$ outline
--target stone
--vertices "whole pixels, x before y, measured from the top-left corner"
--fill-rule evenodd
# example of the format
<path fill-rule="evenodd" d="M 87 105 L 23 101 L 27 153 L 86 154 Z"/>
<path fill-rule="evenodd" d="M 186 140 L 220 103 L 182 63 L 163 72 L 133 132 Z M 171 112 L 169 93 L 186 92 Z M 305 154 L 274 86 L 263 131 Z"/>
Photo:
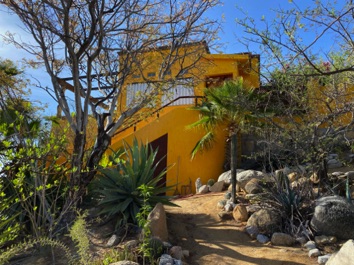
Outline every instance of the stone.
<path fill-rule="evenodd" d="M 242 204 L 237 204 L 233 210 L 233 218 L 238 222 L 246 222 L 248 219 L 248 214 L 246 206 Z"/>
<path fill-rule="evenodd" d="M 227 171 L 223 173 L 218 177 L 218 181 L 225 181 L 223 182 L 227 185 L 230 185 L 231 183 L 231 170 L 230 170 L 228 171 Z M 237 174 L 242 172 L 245 170 L 241 169 L 238 169 L 236 170 Z"/>
<path fill-rule="evenodd" d="M 250 217 L 247 222 L 247 226 L 256 226 L 258 229 L 260 233 L 267 234 L 271 234 L 280 230 L 281 220 L 281 219 L 278 213 L 273 210 L 269 209 L 262 209 L 257 212 L 253 213 Z"/>
<path fill-rule="evenodd" d="M 303 236 L 302 236 L 295 238 L 296 242 L 297 242 L 301 245 L 303 246 L 304 245 L 307 243 L 307 239 Z"/>
<path fill-rule="evenodd" d="M 354 205 L 347 202 L 346 199 L 339 196 L 328 196 L 322 198 L 317 201 L 314 213 L 310 223 L 313 230 L 319 235 L 323 235 L 334 236 L 340 239 L 350 239 L 354 238 Z"/>
<path fill-rule="evenodd" d="M 139 240 L 129 240 L 131 241 L 126 241 L 128 242 L 124 243 L 124 247 L 128 249 L 131 249 L 137 247 L 139 244 Z"/>
<path fill-rule="evenodd" d="M 321 254 L 320 250 L 316 248 L 309 250 L 308 256 L 311 258 L 314 258 L 320 256 Z"/>
<path fill-rule="evenodd" d="M 337 240 L 336 237 L 332 236 L 327 236 L 321 235 L 323 236 L 315 236 L 315 240 L 316 244 L 323 245 L 336 243 Z"/>
<path fill-rule="evenodd" d="M 345 176 L 348 176 L 350 180 L 351 179 L 354 179 L 354 171 L 349 171 L 345 173 Z"/>
<path fill-rule="evenodd" d="M 354 240 L 352 239 L 350 240 L 349 240 L 344 244 L 343 245 L 337 253 L 332 254 L 332 255 L 327 262 L 326 265 L 352 265 L 354 260 Z"/>
<path fill-rule="evenodd" d="M 183 252 L 181 247 L 179 246 L 173 246 L 169 251 L 169 255 L 173 258 L 178 260 L 182 260 L 183 256 Z"/>
<path fill-rule="evenodd" d="M 245 230 L 246 230 L 247 234 L 253 239 L 256 239 L 259 233 L 259 231 L 257 227 L 255 226 L 247 226 Z"/>
<path fill-rule="evenodd" d="M 323 265 L 325 265 L 327 261 L 328 261 L 331 256 L 331 254 L 325 254 L 327 255 L 318 256 L 318 260 L 317 258 L 318 264 Z"/>
<path fill-rule="evenodd" d="M 314 241 L 309 241 L 303 246 L 308 250 L 315 249 L 316 247 L 316 245 Z"/>
<path fill-rule="evenodd" d="M 149 223 L 151 234 L 152 237 L 156 237 L 163 241 L 168 241 L 168 231 L 167 226 L 166 215 L 164 207 L 161 203 L 157 203 L 153 209 L 148 216 L 147 221 L 148 219 Z"/>
<path fill-rule="evenodd" d="M 247 194 L 256 194 L 261 192 L 262 190 L 261 183 L 259 179 L 253 178 L 246 184 L 244 189 Z"/>
<path fill-rule="evenodd" d="M 201 179 L 199 178 L 198 177 L 195 183 L 196 190 L 196 194 L 200 193 L 199 192 L 199 190 L 202 185 Z"/>
<path fill-rule="evenodd" d="M 225 204 L 224 209 L 225 211 L 229 212 L 233 211 L 233 210 L 236 205 L 235 204 L 229 201 Z"/>
<path fill-rule="evenodd" d="M 241 189 L 245 189 L 246 184 L 253 178 L 260 179 L 264 178 L 264 174 L 260 171 L 250 170 L 246 170 L 237 174 L 237 182 L 239 185 Z"/>
<path fill-rule="evenodd" d="M 229 199 L 232 197 L 231 191 L 230 193 L 229 191 L 224 194 L 224 198 L 228 200 Z"/>
<path fill-rule="evenodd" d="M 340 176 L 345 175 L 345 173 L 337 171 L 338 172 L 332 172 L 331 175 L 335 177 L 339 177 Z"/>
<path fill-rule="evenodd" d="M 250 215 L 254 213 L 255 212 L 259 211 L 261 208 L 262 207 L 256 204 L 251 204 L 246 206 L 247 211 L 249 214 Z"/>
<path fill-rule="evenodd" d="M 183 256 L 184 258 L 188 258 L 190 256 L 190 252 L 187 250 L 182 250 Z"/>
<path fill-rule="evenodd" d="M 106 245 L 107 247 L 111 247 L 117 245 L 119 242 L 120 238 L 115 234 L 113 234 L 108 241 Z"/>
<path fill-rule="evenodd" d="M 132 261 L 126 260 L 122 260 L 124 261 L 113 262 L 115 263 L 111 263 L 108 265 L 138 265 L 140 264 Z"/>
<path fill-rule="evenodd" d="M 221 221 L 232 220 L 233 216 L 232 218 L 232 213 L 227 211 L 222 211 L 218 213 L 218 215 Z"/>
<path fill-rule="evenodd" d="M 170 255 L 166 254 L 164 254 L 160 257 L 159 261 L 159 265 L 172 265 L 174 264 L 174 260 L 173 259 Z"/>
<path fill-rule="evenodd" d="M 316 172 L 314 172 L 310 177 L 310 181 L 314 184 L 318 184 L 319 182 L 320 181 L 318 176 Z"/>
<path fill-rule="evenodd" d="M 215 183 L 214 184 L 214 185 L 209 188 L 210 192 L 221 192 L 223 190 L 224 186 L 224 181 L 219 181 Z"/>
<path fill-rule="evenodd" d="M 217 208 L 220 209 L 224 209 L 225 206 L 227 201 L 225 200 L 220 200 L 217 204 Z"/>
<path fill-rule="evenodd" d="M 198 190 L 198 194 L 205 194 L 209 192 L 209 187 L 206 185 L 202 185 Z"/>
<path fill-rule="evenodd" d="M 302 177 L 297 180 L 291 183 L 290 185 L 292 189 L 303 187 L 307 185 L 308 185 L 309 181 L 309 179 L 305 177 Z"/>
<path fill-rule="evenodd" d="M 289 173 L 288 176 L 289 182 L 291 183 L 297 180 L 298 176 L 299 175 L 295 172 L 291 172 L 293 173 Z"/>
<path fill-rule="evenodd" d="M 291 246 L 295 244 L 295 240 L 291 235 L 284 233 L 274 232 L 271 238 L 271 240 L 272 244 L 278 246 Z"/>
<path fill-rule="evenodd" d="M 269 237 L 266 236 L 262 234 L 258 234 L 256 238 L 258 242 L 262 243 L 263 244 L 264 244 L 270 241 Z"/>

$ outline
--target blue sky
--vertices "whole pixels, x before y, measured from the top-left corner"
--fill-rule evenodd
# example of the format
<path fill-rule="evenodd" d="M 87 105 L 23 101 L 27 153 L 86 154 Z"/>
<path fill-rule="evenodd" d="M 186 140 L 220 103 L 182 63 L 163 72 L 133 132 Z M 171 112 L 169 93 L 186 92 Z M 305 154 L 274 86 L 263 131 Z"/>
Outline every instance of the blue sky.
<path fill-rule="evenodd" d="M 220 50 L 224 53 L 237 53 L 246 51 L 246 48 L 238 42 L 238 38 L 241 38 L 245 34 L 241 28 L 236 26 L 235 19 L 245 16 L 238 10 L 237 6 L 242 8 L 250 17 L 254 18 L 257 24 L 261 25 L 261 19 L 263 15 L 267 20 L 271 20 L 275 18 L 275 14 L 274 10 L 280 7 L 285 8 L 290 8 L 294 6 L 287 0 L 224 0 L 224 4 L 222 6 L 216 7 L 207 14 L 211 17 L 225 22 L 222 23 L 222 32 L 219 33 L 220 40 L 218 41 L 221 45 Z M 21 23 L 16 16 L 0 10 L 0 35 L 5 34 L 6 31 L 14 32 L 24 39 L 29 39 L 32 38 L 21 29 Z M 0 57 L 3 59 L 10 59 L 20 64 L 21 59 L 29 56 L 25 51 L 18 49 L 11 45 L 4 44 L 0 38 Z M 56 111 L 56 104 L 45 92 L 38 88 L 31 86 L 32 95 L 30 99 L 40 101 L 49 105 L 45 112 L 48 115 L 53 115 Z M 38 78 L 44 84 L 50 86 L 50 83 L 46 74 L 42 69 L 24 69 L 28 77 L 33 80 Z M 297 1 L 302 7 L 312 2 L 307 0 Z"/>

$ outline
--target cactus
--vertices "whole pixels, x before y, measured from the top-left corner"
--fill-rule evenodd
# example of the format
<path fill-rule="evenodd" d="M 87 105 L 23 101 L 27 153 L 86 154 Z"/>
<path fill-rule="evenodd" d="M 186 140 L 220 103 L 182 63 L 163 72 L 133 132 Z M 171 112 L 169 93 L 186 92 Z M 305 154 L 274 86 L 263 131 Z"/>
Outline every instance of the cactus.
<path fill-rule="evenodd" d="M 214 185 L 215 181 L 214 179 L 210 179 L 207 181 L 207 185 L 211 187 L 212 186 Z"/>

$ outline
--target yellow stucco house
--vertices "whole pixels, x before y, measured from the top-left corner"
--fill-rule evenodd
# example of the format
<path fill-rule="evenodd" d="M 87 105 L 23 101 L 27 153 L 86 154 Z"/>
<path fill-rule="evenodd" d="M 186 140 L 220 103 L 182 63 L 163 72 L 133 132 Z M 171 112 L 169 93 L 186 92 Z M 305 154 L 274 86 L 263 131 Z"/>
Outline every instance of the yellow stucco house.
<path fill-rule="evenodd" d="M 199 112 L 188 109 L 198 103 L 203 96 L 204 88 L 221 84 L 224 80 L 242 77 L 246 85 L 257 89 L 260 85 L 259 70 L 259 56 L 248 53 L 232 54 L 211 54 L 205 43 L 196 46 L 192 45 L 185 48 L 187 52 L 198 47 L 198 53 L 190 52 L 191 56 L 200 56 L 197 63 L 193 65 L 182 75 L 180 74 L 181 64 L 188 64 L 188 56 L 184 57 L 183 62 L 177 61 L 168 71 L 167 75 L 174 79 L 178 78 L 179 82 L 166 92 L 162 89 L 159 95 L 150 108 L 144 110 L 136 116 L 130 124 L 118 131 L 112 140 L 111 148 L 115 150 L 123 146 L 123 140 L 130 144 L 135 137 L 144 143 L 150 143 L 154 149 L 158 147 L 158 158 L 164 157 L 161 169 L 169 165 L 175 165 L 166 173 L 165 182 L 168 186 L 177 184 L 177 192 L 183 195 L 195 192 L 195 182 L 198 177 L 204 184 L 211 178 L 216 180 L 223 171 L 223 167 L 225 156 L 225 149 L 226 131 L 221 128 L 216 140 L 217 144 L 210 150 L 198 154 L 195 159 L 191 160 L 191 151 L 204 132 L 186 129 L 186 126 L 196 121 L 199 116 Z M 134 99 L 146 92 L 151 83 L 157 84 L 160 82 L 158 72 L 163 54 L 163 48 L 158 51 L 149 51 L 141 56 L 153 58 L 144 70 L 139 69 L 128 77 L 124 84 L 126 92 L 121 100 L 121 104 L 127 106 L 134 103 Z M 192 57 L 191 61 L 197 59 Z"/>

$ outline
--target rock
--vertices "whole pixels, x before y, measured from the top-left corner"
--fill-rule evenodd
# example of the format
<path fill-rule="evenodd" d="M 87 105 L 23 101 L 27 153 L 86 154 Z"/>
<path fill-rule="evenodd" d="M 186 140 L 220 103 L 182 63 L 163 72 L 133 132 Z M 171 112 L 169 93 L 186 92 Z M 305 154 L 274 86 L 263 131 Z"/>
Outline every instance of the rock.
<path fill-rule="evenodd" d="M 314 172 L 310 177 L 310 181 L 315 184 L 318 184 L 319 182 L 319 178 L 316 172 Z"/>
<path fill-rule="evenodd" d="M 352 240 L 349 240 L 343 245 L 339 251 L 331 256 L 327 262 L 326 265 L 352 265 L 354 260 L 354 240 L 350 239 Z"/>
<path fill-rule="evenodd" d="M 338 168 L 343 166 L 343 165 L 339 160 L 335 159 L 330 159 L 327 161 L 328 169 Z"/>
<path fill-rule="evenodd" d="M 296 242 L 297 242 L 301 245 L 303 246 L 304 245 L 307 243 L 307 239 L 303 236 L 302 236 L 295 238 Z"/>
<path fill-rule="evenodd" d="M 309 251 L 308 256 L 311 258 L 317 257 L 321 255 L 321 253 L 319 249 L 315 248 L 310 250 Z"/>
<path fill-rule="evenodd" d="M 231 170 L 230 170 L 228 171 L 227 171 L 223 173 L 218 177 L 218 181 L 225 181 L 223 182 L 227 185 L 230 185 L 231 183 Z M 241 169 L 238 169 L 236 170 L 237 174 L 242 172 L 245 170 Z"/>
<path fill-rule="evenodd" d="M 318 264 L 323 265 L 325 265 L 327 261 L 328 261 L 331 256 L 331 254 L 327 254 L 325 255 L 319 256 L 317 262 L 318 260 Z"/>
<path fill-rule="evenodd" d="M 274 232 L 271 238 L 271 241 L 273 245 L 282 246 L 290 246 L 294 245 L 295 241 L 295 239 L 291 236 L 289 234 L 276 232 L 275 234 Z"/>
<path fill-rule="evenodd" d="M 230 193 L 229 191 L 224 194 L 224 198 L 228 200 L 229 199 L 232 197 L 231 191 Z"/>
<path fill-rule="evenodd" d="M 157 203 L 154 208 L 150 213 L 148 216 L 147 221 L 148 219 L 149 223 L 151 234 L 152 237 L 156 237 L 163 241 L 168 241 L 168 233 L 167 226 L 166 215 L 164 207 L 161 203 Z"/>
<path fill-rule="evenodd" d="M 233 218 L 238 222 L 246 222 L 248 219 L 248 214 L 246 206 L 241 204 L 238 204 L 233 210 Z"/>
<path fill-rule="evenodd" d="M 209 192 L 209 187 L 206 185 L 202 185 L 198 190 L 198 194 L 204 194 Z"/>
<path fill-rule="evenodd" d="M 316 244 L 323 245 L 336 243 L 337 240 L 336 237 L 332 236 L 327 236 L 321 235 L 323 236 L 315 236 L 315 240 Z"/>
<path fill-rule="evenodd" d="M 173 259 L 170 255 L 166 254 L 164 254 L 160 257 L 159 261 L 159 265 L 172 265 L 174 264 L 174 260 Z"/>
<path fill-rule="evenodd" d="M 256 238 L 258 242 L 262 243 L 263 244 L 264 244 L 270 241 L 269 237 L 266 236 L 262 234 L 258 234 Z"/>
<path fill-rule="evenodd" d="M 251 204 L 246 206 L 247 211 L 249 214 L 250 215 L 254 213 L 255 212 L 259 211 L 261 208 L 262 207 L 256 204 Z"/>
<path fill-rule="evenodd" d="M 256 226 L 260 232 L 260 233 L 267 234 L 271 234 L 275 232 L 279 231 L 280 226 L 281 222 L 281 219 L 278 213 L 273 210 L 267 209 L 262 209 L 257 212 L 253 213 L 250 217 L 247 222 L 247 226 Z"/>
<path fill-rule="evenodd" d="M 139 244 L 139 240 L 129 240 L 131 241 L 126 241 L 128 242 L 124 243 L 124 247 L 128 249 L 131 249 L 137 247 Z"/>
<path fill-rule="evenodd" d="M 170 256 L 175 259 L 180 260 L 182 260 L 183 256 L 183 252 L 181 247 L 179 246 L 173 246 L 169 251 Z"/>
<path fill-rule="evenodd" d="M 221 192 L 223 189 L 224 185 L 224 181 L 219 181 L 215 183 L 214 184 L 214 185 L 209 188 L 210 192 Z"/>
<path fill-rule="evenodd" d="M 169 249 L 173 246 L 170 242 L 164 241 L 163 240 L 163 245 L 164 249 Z"/>
<path fill-rule="evenodd" d="M 334 236 L 341 239 L 349 239 L 354 238 L 354 206 L 346 201 L 346 199 L 338 196 L 330 196 L 321 198 L 317 201 L 314 214 L 311 220 L 311 226 L 316 233 L 322 235 L 329 235 Z"/>
<path fill-rule="evenodd" d="M 233 216 L 232 218 L 232 213 L 227 211 L 222 211 L 218 213 L 218 215 L 221 221 L 232 220 Z"/>
<path fill-rule="evenodd" d="M 188 258 L 190 255 L 189 251 L 188 250 L 184 250 L 182 251 L 183 255 L 184 258 Z"/>
<path fill-rule="evenodd" d="M 338 177 L 344 175 L 346 174 L 342 172 L 337 171 L 339 172 L 332 172 L 331 175 L 335 177 Z"/>
<path fill-rule="evenodd" d="M 255 226 L 247 226 L 246 229 L 246 231 L 252 239 L 256 239 L 259 233 L 259 231 L 257 227 Z"/>
<path fill-rule="evenodd" d="M 303 178 L 300 178 L 297 180 L 291 183 L 290 185 L 292 189 L 302 187 L 308 185 L 309 181 L 309 179 L 305 177 L 301 177 Z"/>
<path fill-rule="evenodd" d="M 314 241 L 309 241 L 303 246 L 307 248 L 307 250 L 315 249 L 316 247 L 316 245 Z"/>
<path fill-rule="evenodd" d="M 111 247 L 117 245 L 120 239 L 119 238 L 116 234 L 113 234 L 108 241 L 106 245 L 107 247 Z"/>
<path fill-rule="evenodd" d="M 222 200 L 218 202 L 217 207 L 219 209 L 224 209 L 225 206 L 227 201 L 226 200 Z"/>
<path fill-rule="evenodd" d="M 265 176 L 264 175 L 261 171 L 250 170 L 246 170 L 237 174 L 237 182 L 239 185 L 241 189 L 245 189 L 246 184 L 252 179 L 254 178 L 257 179 L 261 179 Z"/>
<path fill-rule="evenodd" d="M 259 179 L 253 178 L 246 184 L 244 189 L 247 194 L 256 194 L 261 192 L 262 190 L 261 183 Z"/>
<path fill-rule="evenodd" d="M 354 179 L 354 171 L 349 171 L 345 173 L 345 176 L 348 176 L 350 180 L 351 179 Z"/>
<path fill-rule="evenodd" d="M 224 209 L 225 211 L 229 212 L 233 211 L 233 210 L 236 205 L 230 201 L 229 201 L 225 204 Z"/>
<path fill-rule="evenodd" d="M 199 178 L 198 177 L 195 183 L 196 190 L 196 194 L 200 193 L 199 192 L 199 190 L 202 185 L 201 179 Z"/>
<path fill-rule="evenodd" d="M 288 174 L 288 178 L 290 183 L 291 183 L 297 180 L 298 176 L 299 175 L 295 172 L 291 172 L 293 173 Z"/>
<path fill-rule="evenodd" d="M 132 261 L 126 260 L 122 260 L 124 261 L 113 262 L 115 263 L 111 263 L 108 265 L 138 265 L 140 264 Z"/>

